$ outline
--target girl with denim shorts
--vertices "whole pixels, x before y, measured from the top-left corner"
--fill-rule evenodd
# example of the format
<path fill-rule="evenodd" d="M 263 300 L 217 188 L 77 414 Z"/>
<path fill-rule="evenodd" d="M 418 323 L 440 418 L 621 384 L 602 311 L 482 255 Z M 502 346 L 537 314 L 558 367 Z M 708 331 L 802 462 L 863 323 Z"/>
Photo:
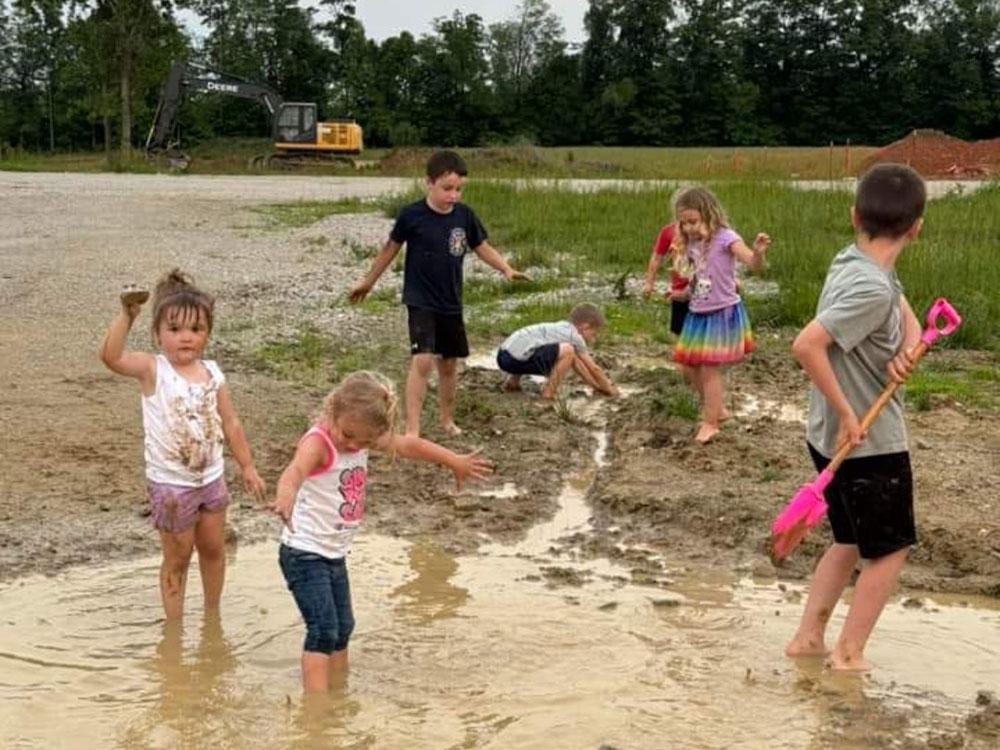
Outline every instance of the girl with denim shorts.
<path fill-rule="evenodd" d="M 316 423 L 300 439 L 294 457 L 279 479 L 275 500 L 269 508 L 285 521 L 278 558 L 282 573 L 305 622 L 306 632 L 301 660 L 303 689 L 307 692 L 327 691 L 333 675 L 347 668 L 347 645 L 354 625 L 346 560 L 354 537 L 365 515 L 368 449 L 374 449 L 407 458 L 441 464 L 451 469 L 459 487 L 466 478 L 482 478 L 492 470 L 490 464 L 475 453 L 460 455 L 430 441 L 414 436 L 396 434 L 397 398 L 392 384 L 380 374 L 363 371 L 349 374 L 325 399 Z"/>
<path fill-rule="evenodd" d="M 168 620 L 182 616 L 188 567 L 193 550 L 197 548 L 207 614 L 218 612 L 225 572 L 224 525 L 229 496 L 224 477 L 223 442 L 227 442 L 242 471 L 247 491 L 262 496 L 266 487 L 257 473 L 245 434 L 234 409 L 224 374 L 214 361 L 201 359 L 213 325 L 214 298 L 196 288 L 190 277 L 175 269 L 159 280 L 153 295 L 152 335 L 159 354 L 125 351 L 126 338 L 149 293 L 132 291 L 121 294 L 121 310 L 111 323 L 98 354 L 110 371 L 138 380 L 142 397 L 147 493 L 154 527 L 159 531 L 163 556 L 159 576 L 162 603 Z"/>

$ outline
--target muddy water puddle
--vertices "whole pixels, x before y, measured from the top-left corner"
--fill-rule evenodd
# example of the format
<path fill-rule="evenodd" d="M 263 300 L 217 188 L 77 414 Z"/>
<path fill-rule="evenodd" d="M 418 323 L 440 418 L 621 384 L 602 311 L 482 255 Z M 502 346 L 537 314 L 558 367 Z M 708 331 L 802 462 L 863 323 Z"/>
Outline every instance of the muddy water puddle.
<path fill-rule="evenodd" d="M 558 512 L 515 545 L 486 544 L 476 554 L 452 558 L 432 539 L 408 542 L 371 533 L 360 536 L 350 563 L 358 628 L 352 641 L 352 670 L 344 685 L 315 701 L 304 701 L 298 689 L 302 625 L 277 569 L 275 544 L 239 547 L 231 555 L 222 622 L 202 619 L 196 565 L 189 581 L 189 615 L 182 629 L 163 625 L 156 588 L 157 559 L 74 569 L 54 579 L 24 578 L 0 588 L 0 748 L 94 747 L 141 748 L 211 747 L 482 748 L 824 748 L 845 747 L 844 722 L 865 742 L 879 732 L 917 738 L 960 729 L 978 691 L 1000 687 L 1000 606 L 996 601 L 910 595 L 889 605 L 869 651 L 878 669 L 872 677 L 831 676 L 817 663 L 794 664 L 780 655 L 801 611 L 803 592 L 796 587 L 658 558 L 665 575 L 651 585 L 636 585 L 623 565 L 586 559 L 573 546 L 582 534 L 591 533 L 586 494 L 603 459 L 606 438 L 596 431 L 595 465 L 566 482 Z"/>

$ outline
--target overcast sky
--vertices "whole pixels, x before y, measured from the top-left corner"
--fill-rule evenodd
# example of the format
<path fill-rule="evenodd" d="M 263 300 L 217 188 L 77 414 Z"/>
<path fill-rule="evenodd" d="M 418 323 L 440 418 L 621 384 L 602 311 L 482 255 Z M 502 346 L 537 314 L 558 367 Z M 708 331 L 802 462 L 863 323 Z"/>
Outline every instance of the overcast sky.
<path fill-rule="evenodd" d="M 431 22 L 435 17 L 450 16 L 456 8 L 464 14 L 476 13 L 482 17 L 487 25 L 512 17 L 518 0 L 412 0 L 408 2 L 397 0 L 356 0 L 356 15 L 363 24 L 368 37 L 380 41 L 388 37 L 394 36 L 405 30 L 417 37 L 431 31 Z M 589 0 L 548 0 L 552 13 L 561 19 L 567 42 L 583 42 L 583 18 Z"/>
<path fill-rule="evenodd" d="M 363 25 L 368 37 L 380 41 L 407 30 L 417 38 L 432 31 L 431 23 L 436 17 L 449 16 L 457 9 L 464 14 L 476 13 L 482 17 L 486 25 L 511 18 L 519 0 L 356 0 L 356 15 Z M 548 0 L 552 13 L 562 20 L 565 41 L 580 43 L 584 40 L 583 19 L 589 0 Z M 201 38 L 205 33 L 196 16 L 189 11 L 178 11 L 178 16 L 193 34 Z M 308 0 L 299 0 L 302 5 L 319 5 Z"/>

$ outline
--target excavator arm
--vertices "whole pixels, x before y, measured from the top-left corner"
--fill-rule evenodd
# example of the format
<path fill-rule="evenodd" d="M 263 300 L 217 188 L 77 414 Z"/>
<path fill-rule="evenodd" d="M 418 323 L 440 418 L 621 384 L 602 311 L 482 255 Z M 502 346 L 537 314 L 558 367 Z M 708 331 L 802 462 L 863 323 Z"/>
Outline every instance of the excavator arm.
<path fill-rule="evenodd" d="M 178 111 L 184 96 L 187 92 L 216 93 L 255 100 L 262 103 L 269 112 L 273 135 L 277 126 L 277 117 L 283 102 L 282 97 L 267 85 L 248 81 L 233 75 L 215 71 L 207 67 L 191 63 L 174 62 L 163 87 L 154 119 L 146 143 L 146 152 L 153 155 L 161 153 L 168 154 L 176 148 L 176 141 L 172 140 L 176 126 Z"/>

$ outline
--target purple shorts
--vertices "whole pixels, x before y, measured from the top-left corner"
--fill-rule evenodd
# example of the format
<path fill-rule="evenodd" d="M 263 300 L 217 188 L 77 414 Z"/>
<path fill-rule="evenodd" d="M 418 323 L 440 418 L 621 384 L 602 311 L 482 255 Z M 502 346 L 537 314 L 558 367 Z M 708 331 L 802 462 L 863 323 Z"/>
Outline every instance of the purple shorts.
<path fill-rule="evenodd" d="M 173 533 L 180 533 L 186 531 L 195 525 L 201 512 L 213 513 L 224 511 L 229 503 L 229 494 L 224 478 L 220 476 L 217 480 L 200 487 L 190 487 L 147 481 L 147 495 L 150 503 L 152 523 L 157 530 Z"/>

